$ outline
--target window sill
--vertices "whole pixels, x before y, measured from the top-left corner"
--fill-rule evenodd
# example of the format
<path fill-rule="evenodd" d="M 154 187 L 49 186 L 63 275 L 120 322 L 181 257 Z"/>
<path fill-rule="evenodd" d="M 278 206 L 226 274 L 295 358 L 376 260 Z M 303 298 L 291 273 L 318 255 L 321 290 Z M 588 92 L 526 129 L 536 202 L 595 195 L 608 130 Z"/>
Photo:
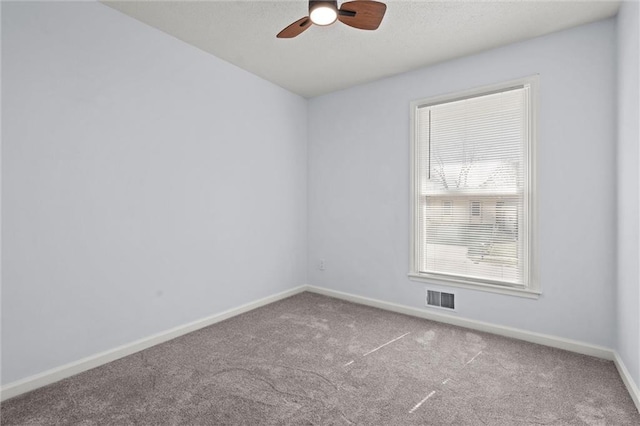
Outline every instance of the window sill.
<path fill-rule="evenodd" d="M 423 275 L 424 274 L 410 273 L 408 275 L 410 280 L 413 281 L 431 284 L 461 288 L 495 293 L 519 297 L 534 299 L 538 299 L 542 291 L 524 288 L 509 287 L 484 283 L 477 283 L 473 284 L 460 281 L 440 279 Z"/>

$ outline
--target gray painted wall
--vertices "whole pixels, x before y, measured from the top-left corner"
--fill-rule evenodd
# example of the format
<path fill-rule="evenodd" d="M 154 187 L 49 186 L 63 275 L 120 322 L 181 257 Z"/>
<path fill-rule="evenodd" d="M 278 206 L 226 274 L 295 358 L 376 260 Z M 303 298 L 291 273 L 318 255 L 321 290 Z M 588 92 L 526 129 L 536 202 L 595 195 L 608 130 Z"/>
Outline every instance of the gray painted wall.
<path fill-rule="evenodd" d="M 306 283 L 306 100 L 98 3 L 2 3 L 2 150 L 2 225 L 3 229 L 2 312 L 2 380 L 4 384 Z"/>
<path fill-rule="evenodd" d="M 617 349 L 636 384 L 640 386 L 640 193 L 640 175 L 639 171 L 640 159 L 640 129 L 639 125 L 640 113 L 640 67 L 639 63 L 640 49 L 640 5 L 636 2 L 623 2 L 618 17 L 618 166 L 617 170 L 618 198 L 618 246 L 617 339 Z"/>
<path fill-rule="evenodd" d="M 616 214 L 616 20 L 607 20 L 505 47 L 313 99 L 309 103 L 309 235 L 308 279 L 311 284 L 414 307 L 424 306 L 425 285 L 408 280 L 409 254 L 409 101 L 540 73 L 538 153 L 539 235 L 540 274 L 543 296 L 536 300 L 456 288 L 459 316 L 610 347 L 615 344 Z M 317 269 L 319 259 L 326 259 L 326 271 Z"/>

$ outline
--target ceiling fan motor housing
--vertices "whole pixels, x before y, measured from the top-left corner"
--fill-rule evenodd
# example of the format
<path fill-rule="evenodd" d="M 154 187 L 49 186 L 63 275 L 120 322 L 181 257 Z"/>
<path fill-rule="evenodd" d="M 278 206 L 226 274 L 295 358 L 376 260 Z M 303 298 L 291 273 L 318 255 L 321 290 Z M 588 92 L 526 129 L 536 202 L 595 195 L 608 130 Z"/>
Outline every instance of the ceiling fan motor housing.
<path fill-rule="evenodd" d="M 337 1 L 317 0 L 309 0 L 309 15 L 311 20 L 317 25 L 328 25 L 333 23 L 337 18 L 338 12 Z"/>
<path fill-rule="evenodd" d="M 325 6 L 326 7 L 332 8 L 337 11 L 338 9 L 337 4 L 337 0 L 336 1 L 326 0 L 310 0 L 309 3 L 309 13 L 311 14 L 312 11 L 319 7 Z"/>

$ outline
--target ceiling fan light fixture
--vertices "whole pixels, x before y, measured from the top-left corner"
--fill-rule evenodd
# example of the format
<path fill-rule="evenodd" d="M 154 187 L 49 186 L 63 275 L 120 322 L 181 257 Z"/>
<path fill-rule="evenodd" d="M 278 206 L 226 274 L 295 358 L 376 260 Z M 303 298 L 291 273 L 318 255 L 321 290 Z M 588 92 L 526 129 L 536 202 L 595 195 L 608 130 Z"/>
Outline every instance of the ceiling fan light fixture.
<path fill-rule="evenodd" d="M 338 16 L 337 9 L 337 1 L 310 1 L 309 8 L 309 16 L 312 22 L 317 25 L 324 26 L 329 25 L 335 22 Z"/>
<path fill-rule="evenodd" d="M 339 10 L 337 0 L 309 0 L 309 15 L 295 21 L 279 32 L 276 37 L 280 39 L 289 39 L 299 35 L 313 25 L 326 26 L 332 24 L 337 20 L 346 25 L 357 29 L 366 30 L 376 30 L 379 26 L 385 14 L 386 6 L 384 3 L 373 0 L 351 0 L 342 3 Z"/>

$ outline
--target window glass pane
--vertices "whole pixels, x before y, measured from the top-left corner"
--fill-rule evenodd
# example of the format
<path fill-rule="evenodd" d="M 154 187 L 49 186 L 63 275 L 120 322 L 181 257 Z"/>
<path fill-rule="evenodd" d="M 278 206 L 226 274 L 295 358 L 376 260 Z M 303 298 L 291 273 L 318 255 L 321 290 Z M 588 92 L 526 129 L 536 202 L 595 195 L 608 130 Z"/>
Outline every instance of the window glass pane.
<path fill-rule="evenodd" d="M 419 204 L 418 208 L 419 272 L 510 284 L 525 284 L 525 236 L 520 225 L 525 219 L 526 156 L 528 140 L 528 89 L 526 86 L 501 92 L 417 108 L 417 153 Z"/>

